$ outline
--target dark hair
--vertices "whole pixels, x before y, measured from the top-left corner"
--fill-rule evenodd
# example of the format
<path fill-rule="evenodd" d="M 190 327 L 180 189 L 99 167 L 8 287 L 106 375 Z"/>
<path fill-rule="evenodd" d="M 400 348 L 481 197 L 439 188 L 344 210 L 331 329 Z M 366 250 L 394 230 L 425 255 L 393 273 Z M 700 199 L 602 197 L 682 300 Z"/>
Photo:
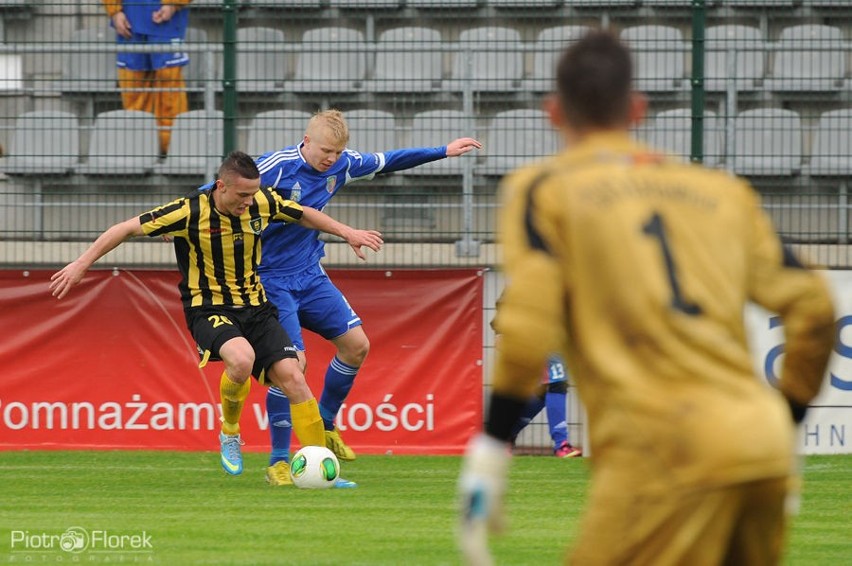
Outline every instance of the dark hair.
<path fill-rule="evenodd" d="M 256 179 L 261 176 L 254 161 L 249 155 L 241 151 L 233 151 L 222 162 L 218 170 L 218 177 L 223 178 L 227 176 L 236 176 L 245 179 Z"/>
<path fill-rule="evenodd" d="M 591 31 L 566 51 L 559 60 L 557 65 L 556 80 L 557 92 L 568 122 L 575 128 L 598 127 L 606 128 L 620 125 L 627 120 L 629 114 L 632 72 L 632 65 L 629 50 L 617 37 L 606 31 Z"/>

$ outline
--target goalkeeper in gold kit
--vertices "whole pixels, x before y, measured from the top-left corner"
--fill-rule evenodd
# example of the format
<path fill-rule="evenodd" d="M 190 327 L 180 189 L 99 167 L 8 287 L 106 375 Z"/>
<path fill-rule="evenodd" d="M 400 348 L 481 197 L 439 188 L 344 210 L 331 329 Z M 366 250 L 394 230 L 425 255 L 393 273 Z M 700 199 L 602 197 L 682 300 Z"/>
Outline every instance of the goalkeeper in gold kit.
<path fill-rule="evenodd" d="M 834 340 L 834 310 L 825 283 L 784 248 L 748 183 L 724 173 L 676 161 L 631 140 L 627 131 L 644 116 L 645 99 L 631 90 L 630 51 L 608 32 L 592 32 L 564 53 L 557 66 L 557 96 L 548 103 L 552 121 L 560 130 L 569 149 L 549 159 L 514 172 L 504 180 L 500 231 L 508 286 L 502 300 L 501 333 L 485 430 L 468 447 L 459 483 L 461 504 L 460 545 L 467 563 L 489 565 L 488 532 L 500 528 L 510 456 L 506 440 L 538 381 L 539 370 L 552 352 L 563 352 L 588 415 L 591 456 L 591 489 L 570 562 L 583 565 L 606 564 L 777 564 L 781 559 L 785 529 L 785 502 L 794 474 L 795 426 L 820 387 Z M 785 324 L 786 353 L 778 392 L 756 377 L 747 345 L 742 313 L 749 300 L 781 315 Z"/>

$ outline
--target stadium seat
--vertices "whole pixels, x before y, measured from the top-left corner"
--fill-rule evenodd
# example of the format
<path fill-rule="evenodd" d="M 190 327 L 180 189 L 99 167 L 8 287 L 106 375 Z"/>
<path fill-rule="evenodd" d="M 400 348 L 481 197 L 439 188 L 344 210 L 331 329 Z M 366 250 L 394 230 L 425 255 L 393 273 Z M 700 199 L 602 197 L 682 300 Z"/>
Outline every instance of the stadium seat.
<path fill-rule="evenodd" d="M 665 8 L 669 7 L 673 8 L 680 7 L 691 7 L 693 3 L 693 0 L 642 0 L 642 5 L 645 6 Z M 717 0 L 705 0 L 705 6 L 709 7 L 717 3 Z M 720 3 L 722 0 L 718 0 Z"/>
<path fill-rule="evenodd" d="M 443 53 L 440 31 L 423 27 L 402 27 L 387 30 L 380 35 L 378 41 L 373 77 L 368 83 L 367 89 L 373 92 L 428 92 L 442 89 Z"/>
<path fill-rule="evenodd" d="M 346 112 L 345 117 L 348 124 L 350 133 L 349 148 L 362 153 L 372 153 L 390 150 L 398 148 L 396 137 L 396 125 L 394 115 L 385 111 L 370 109 L 360 109 Z"/>
<path fill-rule="evenodd" d="M 13 54 L 0 54 L 0 92 L 8 93 L 15 91 L 19 91 L 23 89 L 23 63 L 21 55 Z M 0 42 L 0 47 L 4 47 L 4 43 Z"/>
<path fill-rule="evenodd" d="M 193 110 L 178 115 L 173 125 L 169 152 L 164 162 L 155 166 L 155 171 L 161 174 L 179 176 L 183 175 L 210 176 L 214 174 L 222 153 L 223 112 L 219 111 Z"/>
<path fill-rule="evenodd" d="M 553 80 L 556 62 L 559 56 L 567 47 L 587 33 L 591 28 L 587 26 L 574 25 L 545 28 L 540 31 L 536 39 L 534 47 L 532 74 L 523 82 L 525 90 L 536 92 L 548 92 L 553 90 Z"/>
<path fill-rule="evenodd" d="M 306 126 L 311 114 L 307 112 L 295 110 L 274 110 L 258 113 L 254 118 L 249 128 L 246 149 L 249 155 L 256 157 L 264 153 L 300 143 L 303 139 Z"/>
<path fill-rule="evenodd" d="M 435 147 L 442 146 L 459 137 L 473 134 L 465 125 L 471 122 L 470 115 L 458 110 L 431 110 L 414 114 L 411 131 L 411 147 Z M 426 175 L 443 176 L 461 175 L 463 171 L 463 164 L 465 159 L 476 159 L 471 155 L 465 155 L 457 158 L 440 160 L 402 171 L 403 175 L 410 176 L 422 176 Z"/>
<path fill-rule="evenodd" d="M 207 77 L 207 57 L 212 57 L 212 53 L 202 52 L 189 52 L 189 63 L 184 67 L 184 78 L 188 90 L 196 91 L 200 91 L 204 90 L 206 81 L 216 81 L 217 77 L 213 76 Z M 208 42 L 207 32 L 202 29 L 191 27 L 187 27 L 185 40 L 187 44 L 204 44 Z"/>
<path fill-rule="evenodd" d="M 452 78 L 449 85 L 450 89 L 457 92 L 462 91 L 467 87 L 468 69 L 470 72 L 472 91 L 497 91 L 501 92 L 518 90 L 523 74 L 523 52 L 520 33 L 515 29 L 493 26 L 485 26 L 461 31 L 455 50 Z M 468 55 L 472 56 L 472 63 L 468 68 Z"/>
<path fill-rule="evenodd" d="M 191 9 L 201 9 L 210 10 L 223 8 L 223 0 L 192 0 L 191 5 Z M 237 7 L 244 7 L 249 4 L 249 0 L 235 0 L 234 3 Z"/>
<path fill-rule="evenodd" d="M 399 8 L 404 0 L 330 0 L 330 6 L 333 7 L 346 9 L 350 8 L 354 9 L 375 8 Z"/>
<path fill-rule="evenodd" d="M 767 80 L 767 88 L 774 91 L 828 91 L 841 89 L 844 83 L 846 54 L 848 50 L 844 43 L 843 31 L 837 27 L 822 25 L 807 24 L 788 27 L 783 30 L 776 46 L 772 77 Z"/>
<path fill-rule="evenodd" d="M 78 119 L 73 113 L 58 111 L 32 111 L 21 114 L 16 118 L 8 149 L 8 156 L 3 160 L 2 171 L 10 175 L 62 175 L 70 173 L 79 158 L 79 142 Z"/>
<path fill-rule="evenodd" d="M 255 93 L 278 93 L 282 91 L 288 74 L 287 53 L 269 48 L 283 45 L 285 41 L 285 36 L 282 30 L 263 27 L 244 27 L 237 30 L 238 51 L 236 60 L 237 88 L 238 92 Z"/>
<path fill-rule="evenodd" d="M 738 91 L 751 91 L 759 89 L 765 73 L 765 45 L 759 29 L 743 25 L 731 24 L 708 27 L 705 33 L 706 48 L 705 71 L 705 88 L 709 91 L 726 91 L 731 84 Z M 729 50 L 734 58 L 735 74 L 730 74 L 728 56 Z"/>
<path fill-rule="evenodd" d="M 732 156 L 734 172 L 741 175 L 772 176 L 788 176 L 796 174 L 800 171 L 802 158 L 802 145 L 801 122 L 798 114 L 790 110 L 774 108 L 761 108 L 741 112 L 735 119 L 735 143 L 733 148 L 729 148 L 728 153 Z"/>
<path fill-rule="evenodd" d="M 660 25 L 641 25 L 622 29 L 621 38 L 632 48 L 635 64 L 635 85 L 638 90 L 648 92 L 680 91 L 686 88 L 685 73 L 685 56 L 688 50 L 683 41 L 682 33 L 677 28 Z"/>
<path fill-rule="evenodd" d="M 473 8 L 477 7 L 478 0 L 406 0 L 406 6 L 421 9 L 445 9 L 468 8 Z"/>
<path fill-rule="evenodd" d="M 566 6 L 570 7 L 589 8 L 612 7 L 628 7 L 638 5 L 638 0 L 565 0 Z"/>
<path fill-rule="evenodd" d="M 691 155 L 692 125 L 692 113 L 690 109 L 674 109 L 657 113 L 640 131 L 638 137 L 654 148 L 666 151 L 670 154 L 688 161 Z M 703 145 L 704 165 L 711 167 L 718 165 L 722 156 L 720 134 L 714 112 L 706 111 L 704 115 L 704 126 Z"/>
<path fill-rule="evenodd" d="M 287 8 L 318 9 L 322 7 L 322 0 L 246 0 L 246 3 L 250 5 L 250 7 L 263 8 Z"/>
<path fill-rule="evenodd" d="M 811 174 L 817 176 L 852 176 L 852 109 L 847 108 L 823 113 L 820 118 L 813 142 L 809 169 Z"/>
<path fill-rule="evenodd" d="M 726 5 L 736 8 L 756 8 L 779 7 L 793 7 L 795 0 L 724 0 Z"/>
<path fill-rule="evenodd" d="M 486 175 L 502 175 L 515 168 L 557 152 L 559 148 L 559 135 L 550 123 L 544 111 L 535 109 L 516 109 L 501 112 L 495 115 L 489 129 L 484 151 L 486 155 L 484 163 L 477 171 Z"/>
<path fill-rule="evenodd" d="M 562 5 L 564 0 L 487 0 L 488 5 L 499 9 L 502 8 L 512 9 L 519 8 L 550 8 L 560 6 Z"/>
<path fill-rule="evenodd" d="M 338 27 L 324 27 L 306 31 L 303 36 L 296 62 L 296 68 L 294 80 L 287 83 L 285 89 L 297 92 L 321 93 L 340 92 L 350 92 L 360 90 L 366 71 L 366 54 L 367 48 L 363 33 L 354 29 Z"/>
<path fill-rule="evenodd" d="M 153 114 L 139 111 L 115 110 L 97 114 L 90 141 L 87 161 L 75 167 L 77 173 L 89 175 L 142 175 L 152 173 L 159 154 L 159 146 L 157 125 Z"/>
<path fill-rule="evenodd" d="M 99 48 L 106 45 L 112 47 L 115 43 L 115 31 L 108 27 L 100 27 L 75 30 L 68 42 L 73 48 L 91 47 L 92 51 L 86 52 L 78 51 L 71 49 L 62 51 L 62 78 L 58 81 L 57 86 L 60 91 L 68 93 L 86 93 L 117 92 L 116 54 L 112 51 Z"/>

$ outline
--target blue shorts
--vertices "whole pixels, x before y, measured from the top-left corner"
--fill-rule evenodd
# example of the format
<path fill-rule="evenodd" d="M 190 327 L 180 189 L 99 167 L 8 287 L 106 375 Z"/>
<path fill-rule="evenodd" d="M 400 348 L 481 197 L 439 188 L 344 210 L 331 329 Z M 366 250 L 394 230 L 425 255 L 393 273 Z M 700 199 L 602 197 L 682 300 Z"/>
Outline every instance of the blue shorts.
<path fill-rule="evenodd" d="M 177 66 L 184 66 L 190 61 L 187 52 L 178 52 L 150 53 L 138 53 L 118 52 L 116 58 L 117 67 L 138 71 L 148 71 Z M 183 45 L 183 40 L 179 39 L 168 40 L 164 38 L 153 37 L 147 35 L 134 33 L 129 40 L 117 34 L 117 40 L 118 44 L 137 43 L 173 43 L 177 49 Z"/>
<path fill-rule="evenodd" d="M 544 378 L 544 383 L 553 383 L 566 382 L 568 379 L 568 374 L 564 362 L 560 356 L 554 355 L 548 359 L 548 362 L 546 372 Z"/>
<path fill-rule="evenodd" d="M 279 310 L 279 321 L 298 350 L 305 351 L 302 328 L 315 332 L 327 340 L 331 340 L 362 324 L 361 320 L 349 304 L 344 296 L 334 285 L 320 264 L 317 264 L 296 275 L 278 276 L 271 273 L 262 273 L 261 278 L 267 297 Z"/>

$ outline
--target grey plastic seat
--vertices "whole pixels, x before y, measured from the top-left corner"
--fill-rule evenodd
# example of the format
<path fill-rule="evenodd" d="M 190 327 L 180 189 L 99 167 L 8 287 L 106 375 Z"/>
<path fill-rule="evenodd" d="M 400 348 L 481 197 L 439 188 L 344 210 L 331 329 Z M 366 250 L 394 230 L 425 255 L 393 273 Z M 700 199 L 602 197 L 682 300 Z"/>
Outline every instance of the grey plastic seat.
<path fill-rule="evenodd" d="M 300 143 L 303 139 L 306 126 L 312 114 L 302 111 L 285 109 L 261 112 L 255 115 L 248 132 L 246 148 L 246 152 L 253 157 L 257 157 L 264 153 L 277 150 Z"/>
<path fill-rule="evenodd" d="M 826 91 L 842 89 L 845 73 L 845 61 L 848 50 L 845 46 L 843 32 L 840 28 L 826 25 L 806 24 L 785 28 L 782 32 L 775 50 L 772 78 L 767 80 L 767 88 L 774 91 Z"/>
<path fill-rule="evenodd" d="M 562 5 L 564 0 L 487 0 L 487 4 L 496 8 L 549 8 L 560 6 Z"/>
<path fill-rule="evenodd" d="M 193 110 L 178 115 L 173 125 L 169 152 L 164 162 L 155 166 L 155 171 L 162 174 L 179 176 L 186 175 L 213 175 L 219 162 L 222 151 L 223 113 L 219 111 Z"/>
<path fill-rule="evenodd" d="M 312 8 L 317 9 L 322 7 L 322 0 L 246 0 L 246 3 L 252 7 L 267 8 Z"/>
<path fill-rule="evenodd" d="M 447 9 L 470 8 L 476 8 L 478 0 L 405 0 L 406 6 L 419 9 Z"/>
<path fill-rule="evenodd" d="M 21 114 L 16 118 L 8 149 L 8 155 L 5 159 L 1 170 L 10 175 L 62 175 L 70 173 L 79 159 L 79 142 L 78 119 L 73 113 L 60 111 L 34 111 Z"/>
<path fill-rule="evenodd" d="M 731 84 L 738 91 L 750 91 L 759 89 L 765 74 L 765 43 L 759 29 L 749 26 L 733 24 L 713 26 L 707 29 L 705 33 L 706 48 L 705 71 L 705 88 L 709 91 L 726 91 Z M 729 71 L 729 63 L 736 65 L 733 77 Z M 735 59 L 729 61 L 729 55 Z"/>
<path fill-rule="evenodd" d="M 687 161 L 690 159 L 692 134 L 692 113 L 690 109 L 674 109 L 658 113 L 643 129 L 639 136 L 651 146 Z M 711 167 L 718 165 L 722 157 L 720 133 L 715 112 L 705 111 L 704 116 L 704 126 L 703 145 L 704 165 Z"/>
<path fill-rule="evenodd" d="M 491 122 L 485 147 L 485 161 L 478 171 L 486 175 L 502 175 L 513 169 L 530 162 L 541 159 L 557 152 L 559 148 L 559 135 L 549 122 L 545 112 L 535 109 L 515 109 L 497 113 Z"/>
<path fill-rule="evenodd" d="M 793 7 L 795 0 L 724 0 L 725 4 L 737 8 L 754 8 L 777 7 Z"/>
<path fill-rule="evenodd" d="M 0 54 L 0 91 L 7 93 L 23 90 L 23 61 L 21 55 L 13 54 Z M 0 48 L 4 44 L 0 42 Z"/>
<path fill-rule="evenodd" d="M 373 153 L 390 150 L 399 148 L 396 140 L 397 134 L 395 116 L 389 112 L 372 109 L 359 109 L 346 112 L 345 117 L 348 124 L 350 133 L 349 148 L 362 153 L 368 152 Z"/>
<path fill-rule="evenodd" d="M 590 8 L 609 7 L 619 7 L 634 6 L 638 4 L 638 0 L 565 0 L 566 6 L 573 7 L 586 7 Z"/>
<path fill-rule="evenodd" d="M 659 25 L 639 25 L 622 30 L 621 39 L 631 46 L 635 64 L 635 86 L 639 91 L 652 92 L 678 91 L 686 88 L 685 73 L 685 56 L 687 52 L 681 31 L 674 27 Z"/>
<path fill-rule="evenodd" d="M 540 31 L 535 41 L 533 59 L 532 73 L 524 82 L 524 89 L 535 92 L 548 92 L 554 89 L 553 78 L 555 74 L 555 68 L 558 58 L 565 49 L 591 30 L 589 26 L 575 25 L 569 25 L 546 28 Z"/>
<path fill-rule="evenodd" d="M 403 2 L 403 0 L 330 0 L 330 6 L 332 7 L 348 9 L 349 8 L 355 9 L 374 8 L 399 8 Z"/>
<path fill-rule="evenodd" d="M 470 115 L 458 110 L 429 110 L 414 115 L 411 128 L 411 147 L 435 147 L 442 146 L 453 140 L 474 133 L 465 130 L 465 125 L 470 122 Z M 475 159 L 469 154 L 449 159 L 443 159 L 402 171 L 405 176 L 423 176 L 434 175 L 443 176 L 462 175 L 464 159 Z"/>
<path fill-rule="evenodd" d="M 441 89 L 443 70 L 443 51 L 440 32 L 434 29 L 414 26 L 388 29 L 379 36 L 373 76 L 366 89 L 375 92 L 427 92 Z"/>
<path fill-rule="evenodd" d="M 62 76 L 56 85 L 60 91 L 70 93 L 87 93 L 118 92 L 116 65 L 116 53 L 99 47 L 106 45 L 111 46 L 115 44 L 115 31 L 108 27 L 75 30 L 68 41 L 70 49 L 62 52 Z M 86 47 L 91 48 L 91 51 L 76 51 Z"/>
<path fill-rule="evenodd" d="M 294 80 L 287 83 L 286 89 L 298 92 L 350 92 L 360 90 L 366 71 L 366 54 L 367 48 L 363 33 L 354 29 L 339 27 L 325 27 L 310 30 L 304 33 L 297 58 Z"/>
<path fill-rule="evenodd" d="M 184 67 L 183 75 L 186 83 L 187 89 L 195 91 L 203 91 L 206 81 L 216 81 L 217 77 L 215 75 L 209 77 L 205 76 L 207 67 L 207 57 L 213 57 L 212 53 L 202 51 L 200 52 L 189 52 L 189 63 Z M 187 44 L 204 44 L 208 42 L 207 32 L 202 29 L 191 27 L 187 27 L 185 40 Z"/>
<path fill-rule="evenodd" d="M 817 176 L 852 176 L 852 109 L 847 108 L 823 113 L 820 118 L 817 130 L 814 137 L 810 162 L 810 174 Z"/>
<path fill-rule="evenodd" d="M 797 113 L 790 110 L 774 108 L 760 108 L 741 112 L 735 119 L 735 147 L 727 150 L 732 155 L 734 170 L 737 174 L 744 175 L 771 176 L 792 176 L 800 171 L 802 159 L 802 144 L 801 121 Z"/>
<path fill-rule="evenodd" d="M 284 87 L 284 81 L 288 74 L 287 54 L 282 51 L 275 51 L 269 47 L 284 45 L 285 39 L 284 31 L 263 27 L 244 27 L 237 30 L 238 51 L 236 60 L 237 88 L 238 92 L 264 93 L 280 93 Z"/>
<path fill-rule="evenodd" d="M 469 71 L 473 91 L 513 91 L 518 89 L 523 75 L 523 56 L 520 33 L 516 29 L 494 26 L 486 26 L 461 31 L 455 51 L 452 78 L 449 85 L 452 91 L 464 91 Z M 472 57 L 472 63 L 468 68 L 468 56 Z"/>
<path fill-rule="evenodd" d="M 89 175 L 144 175 L 152 172 L 159 156 L 159 146 L 157 125 L 153 114 L 141 111 L 115 110 L 98 114 L 91 135 L 87 161 L 74 168 L 77 173 Z"/>

